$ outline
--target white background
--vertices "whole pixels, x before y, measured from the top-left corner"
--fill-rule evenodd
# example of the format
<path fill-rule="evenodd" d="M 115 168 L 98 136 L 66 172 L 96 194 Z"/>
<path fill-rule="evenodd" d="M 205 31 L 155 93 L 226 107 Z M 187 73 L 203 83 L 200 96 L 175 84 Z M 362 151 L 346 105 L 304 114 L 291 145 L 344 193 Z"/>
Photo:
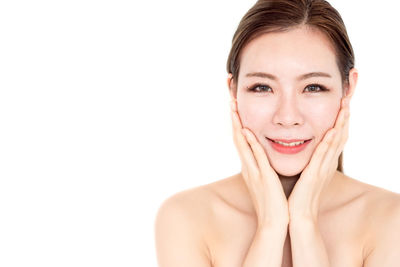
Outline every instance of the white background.
<path fill-rule="evenodd" d="M 225 67 L 233 34 L 241 18 L 256 1 L 231 0 L 177 1 L 87 1 L 15 1 L 0 1 L 0 266 L 156 266 L 154 242 L 154 219 L 161 202 L 174 193 L 225 178 L 240 171 L 240 162 L 232 140 Z M 344 153 L 344 172 L 353 178 L 400 193 L 400 176 L 398 172 L 400 93 L 398 64 L 400 59 L 398 32 L 398 1 L 329 1 L 342 15 L 355 51 L 359 80 L 351 105 L 350 135 Z"/>

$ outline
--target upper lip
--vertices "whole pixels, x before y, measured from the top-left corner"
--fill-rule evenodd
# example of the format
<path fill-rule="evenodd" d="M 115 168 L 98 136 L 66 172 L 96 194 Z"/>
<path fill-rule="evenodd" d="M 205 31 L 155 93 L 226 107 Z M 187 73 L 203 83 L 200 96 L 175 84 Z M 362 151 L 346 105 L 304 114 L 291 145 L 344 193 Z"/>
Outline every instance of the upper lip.
<path fill-rule="evenodd" d="M 267 139 L 275 141 L 281 141 L 279 142 L 289 143 L 303 141 L 307 141 L 312 139 L 272 139 L 267 137 Z"/>

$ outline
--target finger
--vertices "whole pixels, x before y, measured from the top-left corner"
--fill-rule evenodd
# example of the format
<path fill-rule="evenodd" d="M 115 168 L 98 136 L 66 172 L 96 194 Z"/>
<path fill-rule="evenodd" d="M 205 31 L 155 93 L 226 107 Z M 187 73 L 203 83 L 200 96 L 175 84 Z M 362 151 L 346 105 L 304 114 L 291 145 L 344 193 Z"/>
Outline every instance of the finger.
<path fill-rule="evenodd" d="M 336 130 L 337 129 L 332 128 L 331 129 L 327 131 L 322 140 L 318 145 L 313 154 L 309 164 L 309 171 L 313 173 L 314 174 L 319 174 L 324 157 L 328 150 L 335 136 Z M 312 177 L 312 174 L 311 176 L 308 177 Z"/>
<path fill-rule="evenodd" d="M 342 151 L 343 151 L 345 143 L 347 142 L 349 135 L 350 113 L 348 113 L 347 116 L 346 121 L 343 127 L 342 136 L 341 142 L 339 146 L 340 148 L 338 152 L 339 155 Z"/>
<path fill-rule="evenodd" d="M 257 163 L 262 174 L 269 175 L 273 174 L 274 171 L 270 165 L 269 161 L 264 149 L 257 139 L 255 135 L 248 129 L 247 128 L 243 128 L 243 130 L 247 139 L 247 140 L 250 145 Z"/>
<path fill-rule="evenodd" d="M 339 117 L 338 118 L 335 124 L 335 127 L 334 127 L 337 133 L 335 136 L 334 141 L 333 139 L 331 147 L 334 153 L 335 152 L 338 150 L 338 149 L 342 139 L 345 125 L 348 120 L 349 114 L 347 107 L 343 107 L 340 111 Z"/>
<path fill-rule="evenodd" d="M 331 160 L 331 156 L 335 155 L 339 148 L 342 136 L 344 124 L 346 123 L 347 114 L 348 114 L 346 102 L 346 98 L 342 98 L 341 104 L 341 108 L 337 116 L 334 127 L 333 128 L 336 133 L 328 146 L 326 152 L 324 156 L 325 159 Z M 322 163 L 326 160 L 322 159 Z"/>
<path fill-rule="evenodd" d="M 335 124 L 335 131 L 337 132 L 329 147 L 325 155 L 321 165 L 321 171 L 326 174 L 331 173 L 331 168 L 336 169 L 337 167 L 337 159 L 342 151 L 348 135 L 349 115 L 348 106 L 344 103 L 346 99 L 342 99 L 342 108 L 340 112 L 339 116 Z"/>
<path fill-rule="evenodd" d="M 340 128 L 340 122 L 342 125 L 344 124 L 344 120 L 341 120 L 340 116 L 344 116 L 345 119 L 348 114 L 349 114 L 349 108 L 348 99 L 345 97 L 343 97 L 341 103 L 341 108 L 339 113 L 338 114 L 337 118 L 335 122 L 335 128 Z"/>
<path fill-rule="evenodd" d="M 339 156 L 344 144 L 343 139 L 345 137 L 344 133 L 346 124 L 344 116 L 344 114 L 343 113 L 340 117 L 340 121 L 341 120 L 338 124 L 341 128 L 339 129 L 335 128 L 336 133 L 334 136 L 332 141 L 328 147 L 327 151 L 325 155 L 322 160 L 321 165 L 320 174 L 325 176 L 331 173 L 333 169 L 337 169 L 338 159 Z"/>
<path fill-rule="evenodd" d="M 332 158 L 332 155 L 327 153 L 332 149 L 333 143 L 338 142 L 340 135 L 340 131 L 344 123 L 344 118 L 346 114 L 346 107 L 348 107 L 348 103 L 344 97 L 341 103 L 341 109 L 339 113 L 335 122 L 335 126 L 331 129 L 326 132 L 322 140 L 317 147 L 314 152 L 309 165 L 309 170 L 317 174 L 321 174 L 321 170 L 325 170 L 327 163 L 324 162 L 332 163 L 331 162 L 332 159 L 326 160 L 328 158 Z M 337 151 L 337 149 L 333 149 L 335 154 Z"/>
<path fill-rule="evenodd" d="M 341 153 L 343 146 L 347 139 L 348 134 L 349 116 L 350 116 L 349 111 L 348 100 L 346 97 L 342 99 L 342 105 L 338 119 L 335 124 L 335 128 L 338 133 L 332 145 L 333 145 L 334 153 L 332 153 L 332 156 L 335 157 L 335 155 L 339 155 Z"/>
<path fill-rule="evenodd" d="M 349 99 L 345 99 L 343 107 L 343 111 L 344 113 L 342 119 L 344 120 L 339 124 L 341 125 L 339 143 L 338 141 L 336 154 L 339 156 L 342 151 L 343 151 L 344 145 L 346 142 L 348 138 L 349 123 L 350 115 L 348 100 Z"/>
<path fill-rule="evenodd" d="M 349 133 L 349 123 L 350 115 L 348 107 L 347 107 L 344 113 L 343 117 L 343 121 L 341 124 L 340 135 L 338 139 L 338 143 L 336 145 L 335 143 L 336 151 L 336 152 L 332 154 L 332 156 L 331 160 L 335 160 L 335 162 L 337 162 L 337 158 L 341 155 L 340 154 L 343 150 L 346 143 L 348 139 Z"/>
<path fill-rule="evenodd" d="M 252 132 L 252 131 L 246 128 L 242 128 L 245 136 L 253 152 L 254 157 L 256 160 L 259 167 L 260 175 L 258 176 L 260 181 L 264 185 L 265 193 L 271 196 L 271 198 L 277 199 L 281 198 L 287 200 L 281 183 L 277 174 L 274 169 L 270 166 L 268 158 L 262 146 L 258 141 L 256 137 Z M 257 183 L 252 185 L 258 189 L 260 183 Z"/>
<path fill-rule="evenodd" d="M 241 158 L 242 163 L 248 172 L 250 172 L 254 173 L 258 168 L 258 166 L 255 159 L 254 158 L 253 153 L 245 137 L 241 132 L 242 127 L 238 113 L 235 111 L 231 110 L 232 125 L 233 131 L 233 136 L 234 142 L 239 154 L 240 160 Z"/>

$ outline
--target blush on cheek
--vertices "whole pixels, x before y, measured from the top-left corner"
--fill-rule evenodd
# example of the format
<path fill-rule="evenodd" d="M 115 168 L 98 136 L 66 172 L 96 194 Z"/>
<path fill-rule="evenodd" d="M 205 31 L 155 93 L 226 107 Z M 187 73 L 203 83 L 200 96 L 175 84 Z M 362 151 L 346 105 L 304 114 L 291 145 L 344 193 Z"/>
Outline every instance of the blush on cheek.
<path fill-rule="evenodd" d="M 265 123 L 265 111 L 257 105 L 254 103 L 244 103 L 240 106 L 239 113 L 243 127 L 247 127 L 255 133 L 257 133 L 260 127 L 262 127 Z"/>
<path fill-rule="evenodd" d="M 336 111 L 332 111 L 334 112 L 324 114 L 325 116 L 323 117 L 322 115 L 318 120 L 318 127 L 317 125 L 319 135 L 320 135 L 318 142 L 322 141 L 328 131 L 334 127 L 336 121 L 337 115 Z"/>
<path fill-rule="evenodd" d="M 334 126 L 339 110 L 336 102 L 331 101 L 328 103 L 321 103 L 309 108 L 313 111 L 308 114 L 312 114 L 312 116 L 308 118 L 312 123 L 321 126 L 318 128 L 327 130 L 330 128 L 334 127 Z"/>
<path fill-rule="evenodd" d="M 264 138 L 265 133 L 267 128 L 266 129 L 267 124 L 266 121 L 268 120 L 264 120 L 262 116 L 247 114 L 246 113 L 247 116 L 243 119 L 244 121 L 244 125 L 242 126 L 249 128 L 256 136 L 259 142 L 262 143 Z"/>

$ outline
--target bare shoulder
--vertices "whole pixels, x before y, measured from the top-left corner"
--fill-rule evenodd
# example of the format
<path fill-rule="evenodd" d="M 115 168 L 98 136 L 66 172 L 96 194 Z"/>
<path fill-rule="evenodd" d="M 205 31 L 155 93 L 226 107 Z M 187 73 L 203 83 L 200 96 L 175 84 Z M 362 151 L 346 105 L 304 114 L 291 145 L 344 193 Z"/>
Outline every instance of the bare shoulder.
<path fill-rule="evenodd" d="M 164 200 L 159 209 L 159 211 L 173 207 L 180 209 L 183 213 L 195 223 L 198 228 L 200 225 L 209 224 L 218 213 L 218 208 L 222 205 L 235 207 L 242 202 L 238 194 L 241 188 L 238 184 L 237 174 L 211 183 L 191 188 L 178 192 Z"/>
<path fill-rule="evenodd" d="M 396 216 L 397 215 L 395 211 L 398 211 L 400 208 L 400 194 L 380 187 L 362 182 L 354 179 L 348 176 L 350 182 L 356 185 L 362 193 L 362 200 L 366 208 L 367 216 L 378 216 L 371 222 L 374 226 L 378 226 L 380 223 L 384 223 L 388 218 L 387 216 L 391 217 L 392 215 Z"/>
<path fill-rule="evenodd" d="M 349 190 L 352 190 L 360 192 L 360 201 L 362 202 L 364 209 L 366 222 L 370 225 L 370 230 L 375 230 L 385 225 L 391 217 L 399 216 L 400 206 L 400 194 L 374 185 L 368 184 L 352 178 L 348 176 L 345 177 L 352 186 L 348 186 Z"/>
<path fill-rule="evenodd" d="M 206 205 L 212 196 L 211 192 L 207 185 L 204 185 L 196 187 L 190 188 L 176 193 L 164 200 L 160 207 L 160 210 L 167 207 L 173 206 L 180 209 L 186 213 L 190 217 L 195 216 L 197 220 L 199 218 L 198 216 L 204 215 L 201 213 L 206 211 Z"/>
<path fill-rule="evenodd" d="M 400 194 L 386 189 L 359 181 L 348 177 L 350 182 L 363 193 L 361 199 L 363 214 L 362 218 L 365 224 L 366 236 L 363 255 L 366 263 L 364 266 L 393 266 L 388 263 L 387 265 L 383 264 L 380 254 L 387 255 L 394 252 L 389 250 L 398 247 L 397 243 L 400 242 L 400 232 L 398 228 L 400 224 Z M 395 252 L 400 255 L 399 251 Z M 365 259 L 369 259 L 369 263 L 367 264 L 368 261 Z"/>
<path fill-rule="evenodd" d="M 229 177 L 207 184 L 187 189 L 174 194 L 163 201 L 158 210 L 155 222 L 155 233 L 157 256 L 158 262 L 160 266 L 212 266 L 214 258 L 210 250 L 210 245 L 216 233 L 222 231 L 215 226 L 220 225 L 221 217 L 232 219 L 233 210 L 237 210 L 237 204 L 244 204 L 240 199 L 240 186 L 238 183 L 237 175 Z M 179 258 L 179 262 L 174 260 Z M 194 261 L 197 265 L 193 265 Z"/>
<path fill-rule="evenodd" d="M 207 234 L 209 230 L 208 225 L 213 216 L 211 206 L 215 197 L 211 186 L 209 184 L 188 189 L 174 194 L 163 201 L 158 209 L 154 226 L 157 256 L 159 266 L 194 266 L 199 267 L 212 266 L 211 257 L 208 245 L 206 241 Z"/>

